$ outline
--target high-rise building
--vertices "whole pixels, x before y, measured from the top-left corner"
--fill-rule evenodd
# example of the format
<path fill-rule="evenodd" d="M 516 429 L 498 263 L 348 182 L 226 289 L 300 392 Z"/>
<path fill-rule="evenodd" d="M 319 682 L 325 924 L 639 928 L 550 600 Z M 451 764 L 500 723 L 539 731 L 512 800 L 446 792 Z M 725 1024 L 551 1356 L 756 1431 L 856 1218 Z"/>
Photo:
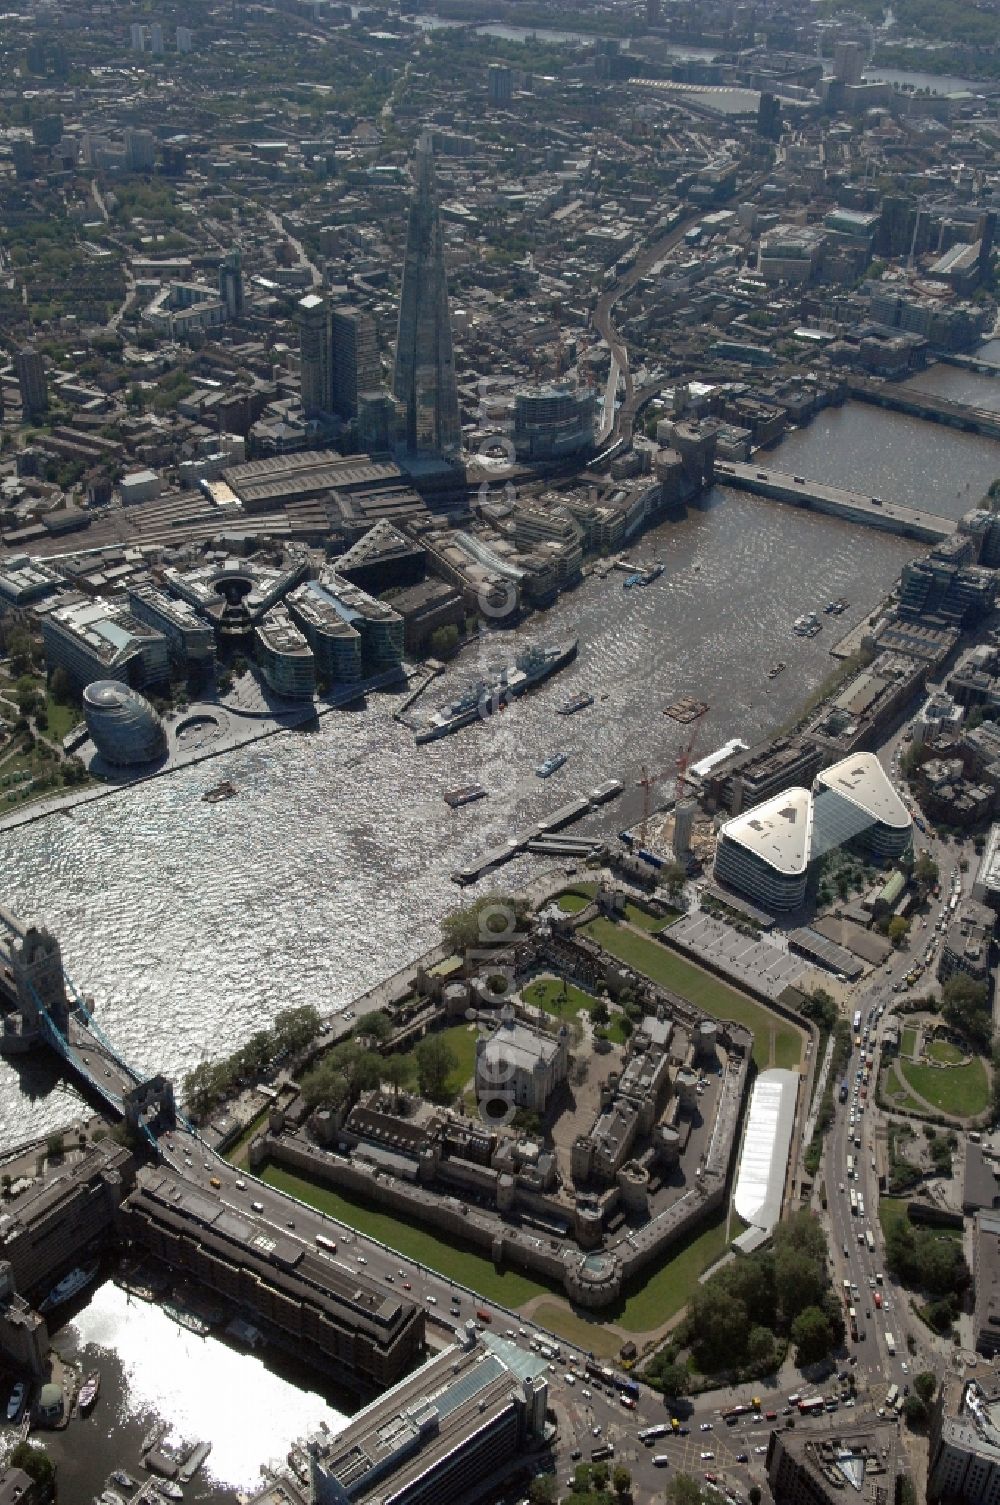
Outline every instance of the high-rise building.
<path fill-rule="evenodd" d="M 192 50 L 193 38 L 193 33 L 190 28 L 182 26 L 177 26 L 176 31 L 176 46 L 178 53 L 190 53 Z"/>
<path fill-rule="evenodd" d="M 492 64 L 488 70 L 488 96 L 491 104 L 502 105 L 510 102 L 513 94 L 513 77 L 512 70 L 508 65 L 500 64 Z"/>
<path fill-rule="evenodd" d="M 432 149 L 426 136 L 418 146 L 415 162 L 415 186 L 410 210 L 402 281 L 393 389 L 404 409 L 404 441 L 407 452 L 442 455 L 457 452 L 461 446 L 461 429 L 448 300 L 442 229 L 436 193 Z"/>
<path fill-rule="evenodd" d="M 152 171 L 154 166 L 154 137 L 150 131 L 131 128 L 127 128 L 124 133 L 125 164 L 127 171 L 143 173 Z"/>
<path fill-rule="evenodd" d="M 11 144 L 12 159 L 14 164 L 16 179 L 22 181 L 31 179 L 34 175 L 34 148 L 31 140 L 24 136 L 13 137 Z"/>
<path fill-rule="evenodd" d="M 130 40 L 131 50 L 142 53 L 145 49 L 145 27 L 142 23 L 136 22 L 132 22 L 130 30 Z"/>
<path fill-rule="evenodd" d="M 233 320 L 241 318 L 244 308 L 244 290 L 241 257 L 239 248 L 233 248 L 219 266 L 219 286 L 220 298 L 225 306 L 227 319 Z"/>
<path fill-rule="evenodd" d="M 765 90 L 761 92 L 758 111 L 757 124 L 757 134 L 767 140 L 776 141 L 780 140 L 782 128 L 781 113 L 781 107 L 777 96 Z"/>
<path fill-rule="evenodd" d="M 311 292 L 301 299 L 298 305 L 299 314 L 301 390 L 302 408 L 307 417 L 330 413 L 332 409 L 332 363 L 330 314 L 325 297 Z"/>
<path fill-rule="evenodd" d="M 31 348 L 24 348 L 16 354 L 16 371 L 21 399 L 23 416 L 26 420 L 46 411 L 48 406 L 47 385 L 42 355 Z"/>
<path fill-rule="evenodd" d="M 332 350 L 333 356 L 332 403 L 334 411 L 344 417 L 357 417 L 359 394 L 379 387 L 381 374 L 375 325 L 372 315 L 363 310 L 345 306 L 334 309 L 332 315 Z"/>
<path fill-rule="evenodd" d="M 866 56 L 865 47 L 860 41 L 846 40 L 835 43 L 834 60 L 834 75 L 837 80 L 848 85 L 856 85 L 861 82 Z"/>
<path fill-rule="evenodd" d="M 651 27 L 656 27 L 661 24 L 662 16 L 662 9 L 661 0 L 646 0 L 646 17 L 647 25 Z"/>
<path fill-rule="evenodd" d="M 153 22 L 150 27 L 150 49 L 153 55 L 162 56 L 164 52 L 164 41 L 162 24 L 158 22 Z"/>

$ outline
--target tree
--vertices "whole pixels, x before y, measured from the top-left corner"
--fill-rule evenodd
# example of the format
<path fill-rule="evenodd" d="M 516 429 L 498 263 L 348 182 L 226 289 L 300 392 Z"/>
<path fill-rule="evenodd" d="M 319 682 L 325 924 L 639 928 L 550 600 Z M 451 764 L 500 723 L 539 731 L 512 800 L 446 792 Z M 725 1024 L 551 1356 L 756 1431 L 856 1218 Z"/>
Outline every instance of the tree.
<path fill-rule="evenodd" d="M 293 1054 L 305 1048 L 319 1032 L 322 1022 L 318 1010 L 312 1005 L 303 1005 L 278 1012 L 274 1021 L 273 1032 L 278 1053 L 286 1050 Z"/>
<path fill-rule="evenodd" d="M 939 879 L 939 868 L 929 852 L 924 851 L 918 856 L 914 865 L 913 875 L 917 882 L 926 888 L 932 887 Z"/>
<path fill-rule="evenodd" d="M 903 1410 L 906 1421 L 913 1428 L 920 1428 L 927 1424 L 928 1412 L 925 1402 L 916 1394 L 912 1393 L 905 1398 Z"/>
<path fill-rule="evenodd" d="M 436 629 L 430 636 L 429 645 L 433 655 L 439 658 L 448 658 L 456 651 L 459 639 L 459 628 L 454 624 L 446 624 Z"/>
<path fill-rule="evenodd" d="M 428 1035 L 416 1048 L 415 1056 L 419 1089 L 422 1096 L 434 1099 L 441 1099 L 448 1096 L 448 1080 L 458 1064 L 457 1056 L 441 1033 Z"/>
<path fill-rule="evenodd" d="M 689 1308 L 689 1320 L 692 1337 L 692 1345 L 699 1368 L 705 1373 L 714 1373 L 737 1366 L 742 1360 L 748 1321 L 747 1310 L 743 1302 L 733 1297 L 721 1281 L 713 1279 L 694 1291 Z"/>
<path fill-rule="evenodd" d="M 774 1342 L 773 1335 L 769 1328 L 758 1325 L 752 1327 L 747 1340 L 746 1355 L 748 1363 L 761 1372 L 766 1372 L 773 1366 L 774 1352 Z"/>
<path fill-rule="evenodd" d="M 904 917 L 897 915 L 888 920 L 887 935 L 894 948 L 899 949 L 909 932 L 909 922 Z"/>
<path fill-rule="evenodd" d="M 529 913 L 529 906 L 525 900 L 500 893 L 483 896 L 472 904 L 452 912 L 442 921 L 442 933 L 444 941 L 455 950 L 464 954 L 471 949 L 509 944 Z"/>
<path fill-rule="evenodd" d="M 382 1078 L 392 1087 L 394 1096 L 394 1105 L 398 1108 L 401 1091 L 411 1082 L 413 1071 L 411 1058 L 396 1054 L 386 1058 L 381 1069 Z"/>
<path fill-rule="evenodd" d="M 686 1394 L 690 1384 L 690 1375 L 685 1365 L 670 1361 L 656 1373 L 651 1373 L 651 1368 L 646 1369 L 646 1378 L 660 1389 L 665 1397 L 675 1399 Z"/>
<path fill-rule="evenodd" d="M 749 1488 L 748 1495 L 750 1505 L 761 1505 L 762 1493 L 759 1486 L 754 1485 Z"/>
<path fill-rule="evenodd" d="M 814 1259 L 797 1249 L 789 1248 L 775 1256 L 775 1286 L 780 1295 L 781 1311 L 786 1323 L 791 1324 L 799 1314 L 807 1308 L 817 1306 L 822 1299 L 827 1286 L 826 1270 Z"/>
<path fill-rule="evenodd" d="M 697 1480 L 687 1473 L 680 1473 L 675 1475 L 668 1485 L 666 1491 L 666 1499 L 669 1505 L 702 1505 L 704 1497 L 701 1487 Z"/>
<path fill-rule="evenodd" d="M 327 1057 L 301 1078 L 300 1089 L 303 1100 L 310 1110 L 321 1107 L 337 1110 L 346 1105 L 350 1097 L 350 1087 L 346 1077 Z"/>
<path fill-rule="evenodd" d="M 792 1324 L 791 1335 L 796 1347 L 795 1362 L 799 1367 L 817 1362 L 826 1357 L 830 1350 L 832 1338 L 830 1325 L 826 1315 L 818 1306 L 810 1306 L 800 1313 Z"/>
<path fill-rule="evenodd" d="M 22 1470 L 41 1486 L 50 1486 L 54 1480 L 56 1470 L 53 1462 L 43 1447 L 24 1440 L 17 1443 L 11 1453 L 9 1460 L 11 1466 Z"/>
<path fill-rule="evenodd" d="M 603 1000 L 599 999 L 595 1004 L 591 1012 L 591 1017 L 592 1021 L 595 1026 L 603 1026 L 608 1024 L 610 1016 L 608 1006 Z"/>
<path fill-rule="evenodd" d="M 359 1024 L 356 1031 L 358 1038 L 367 1041 L 370 1046 L 376 1047 L 385 1043 L 393 1033 L 394 1026 L 386 1013 L 382 1010 L 377 1010 L 364 1018 Z"/>
<path fill-rule="evenodd" d="M 947 979 L 942 988 L 942 1013 L 947 1022 L 959 1033 L 984 1050 L 989 1048 L 992 1032 L 992 1017 L 988 1002 L 988 988 L 986 982 L 977 982 L 960 970 Z"/>
<path fill-rule="evenodd" d="M 64 1139 L 61 1133 L 56 1132 L 49 1135 L 46 1142 L 47 1148 L 47 1155 L 50 1160 L 61 1159 L 65 1152 Z"/>
<path fill-rule="evenodd" d="M 556 1497 L 556 1483 L 554 1477 L 550 1474 L 538 1474 L 533 1477 L 530 1484 L 528 1497 L 532 1505 L 555 1505 Z"/>
<path fill-rule="evenodd" d="M 617 1464 L 613 1470 L 612 1479 L 612 1486 L 616 1494 L 622 1497 L 630 1494 L 632 1481 L 629 1469 L 621 1464 Z"/>
<path fill-rule="evenodd" d="M 930 1405 L 934 1398 L 937 1388 L 937 1378 L 933 1372 L 924 1371 L 914 1377 L 914 1389 L 926 1405 Z"/>
<path fill-rule="evenodd" d="M 49 690 L 54 700 L 61 704 L 71 704 L 74 700 L 72 683 L 66 671 L 61 665 L 57 665 L 52 671 L 49 681 Z"/>

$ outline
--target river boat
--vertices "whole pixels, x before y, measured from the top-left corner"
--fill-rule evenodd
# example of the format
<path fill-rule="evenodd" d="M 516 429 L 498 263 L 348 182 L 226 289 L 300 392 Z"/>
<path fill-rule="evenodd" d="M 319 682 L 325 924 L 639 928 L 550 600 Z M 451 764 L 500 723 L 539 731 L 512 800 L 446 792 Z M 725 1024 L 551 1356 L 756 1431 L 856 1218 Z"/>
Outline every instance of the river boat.
<path fill-rule="evenodd" d="M 110 1489 L 106 1489 L 100 1497 L 101 1505 L 127 1505 L 121 1494 L 114 1490 Z"/>
<path fill-rule="evenodd" d="M 663 574 L 665 567 L 662 563 L 657 562 L 645 572 L 642 582 L 643 585 L 648 585 L 652 583 Z"/>
<path fill-rule="evenodd" d="M 623 581 L 623 590 L 628 590 L 644 584 L 645 582 L 643 574 L 638 572 L 630 575 Z"/>
<path fill-rule="evenodd" d="M 223 780 L 205 792 L 202 796 L 203 802 L 215 803 L 232 798 L 239 792 L 230 780 Z"/>
<path fill-rule="evenodd" d="M 567 701 L 556 710 L 559 715 L 572 715 L 588 707 L 594 703 L 594 695 L 587 693 L 581 693 Z"/>
<path fill-rule="evenodd" d="M 212 1449 L 212 1443 L 207 1441 L 196 1444 L 181 1466 L 179 1472 L 179 1478 L 185 1482 L 189 1481 L 202 1466 Z"/>
<path fill-rule="evenodd" d="M 85 1379 L 80 1389 L 77 1402 L 79 1411 L 85 1415 L 96 1402 L 99 1393 L 101 1378 L 98 1371 L 92 1371 Z"/>
<path fill-rule="evenodd" d="M 43 1313 L 49 1312 L 71 1300 L 96 1279 L 100 1264 L 96 1261 L 89 1265 L 77 1267 L 71 1271 L 51 1289 L 39 1306 L 39 1311 Z"/>
<path fill-rule="evenodd" d="M 19 1419 L 25 1400 L 27 1392 L 27 1387 L 25 1381 L 18 1381 L 14 1386 L 11 1392 L 6 1409 L 6 1418 L 8 1422 L 15 1422 Z"/>
<path fill-rule="evenodd" d="M 149 1428 L 140 1445 L 141 1454 L 145 1454 L 154 1449 L 168 1427 L 165 1422 L 158 1420 Z"/>
<path fill-rule="evenodd" d="M 133 1491 L 138 1487 L 136 1482 L 126 1471 L 119 1469 L 115 1469 L 110 1476 L 111 1482 L 129 1491 Z"/>
<path fill-rule="evenodd" d="M 486 797 L 488 792 L 483 784 L 474 784 L 446 791 L 444 795 L 445 802 L 452 808 L 458 808 Z"/>
<path fill-rule="evenodd" d="M 179 1484 L 172 1480 L 162 1479 L 158 1478 L 153 1481 L 154 1488 L 164 1497 L 173 1500 L 179 1500 L 183 1499 L 183 1490 Z"/>
<path fill-rule="evenodd" d="M 456 699 L 432 714 L 428 722 L 414 735 L 417 745 L 442 738 L 480 719 L 484 719 L 558 672 L 576 658 L 579 640 L 575 639 L 546 649 L 533 646 L 518 655 L 513 664 L 500 671 L 497 678 L 491 682 L 481 679 L 468 686 Z"/>
<path fill-rule="evenodd" d="M 568 761 L 569 753 L 558 752 L 545 759 L 534 771 L 539 778 L 548 778 Z"/>
<path fill-rule="evenodd" d="M 780 661 L 769 669 L 767 677 L 772 680 L 782 673 L 787 666 L 785 662 Z"/>

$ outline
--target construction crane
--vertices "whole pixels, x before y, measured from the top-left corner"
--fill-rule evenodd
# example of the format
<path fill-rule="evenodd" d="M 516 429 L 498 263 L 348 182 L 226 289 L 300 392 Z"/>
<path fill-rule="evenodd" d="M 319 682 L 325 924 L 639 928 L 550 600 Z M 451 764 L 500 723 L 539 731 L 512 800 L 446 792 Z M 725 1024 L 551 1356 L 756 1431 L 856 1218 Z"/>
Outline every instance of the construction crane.
<path fill-rule="evenodd" d="M 675 788 L 675 802 L 679 802 L 684 797 L 687 771 L 692 759 L 693 750 L 699 733 L 696 727 L 686 745 L 681 750 L 676 759 L 677 776 Z"/>
<path fill-rule="evenodd" d="M 640 828 L 640 846 L 646 848 L 648 822 L 651 811 L 651 805 L 652 791 L 656 784 L 669 775 L 671 771 L 669 768 L 653 774 L 649 773 L 645 765 L 641 767 L 641 776 L 636 785 L 643 790 L 643 810 Z"/>

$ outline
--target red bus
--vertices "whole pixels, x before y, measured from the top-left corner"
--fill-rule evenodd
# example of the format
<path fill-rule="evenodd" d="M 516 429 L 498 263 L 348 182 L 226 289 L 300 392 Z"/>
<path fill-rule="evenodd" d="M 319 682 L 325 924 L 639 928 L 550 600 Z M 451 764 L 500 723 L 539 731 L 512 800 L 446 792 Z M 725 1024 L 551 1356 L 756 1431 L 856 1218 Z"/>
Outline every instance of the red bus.
<path fill-rule="evenodd" d="M 482 1309 L 477 1309 L 476 1314 L 477 1319 L 482 1322 L 487 1324 L 491 1323 L 492 1319 L 490 1313 Z"/>

